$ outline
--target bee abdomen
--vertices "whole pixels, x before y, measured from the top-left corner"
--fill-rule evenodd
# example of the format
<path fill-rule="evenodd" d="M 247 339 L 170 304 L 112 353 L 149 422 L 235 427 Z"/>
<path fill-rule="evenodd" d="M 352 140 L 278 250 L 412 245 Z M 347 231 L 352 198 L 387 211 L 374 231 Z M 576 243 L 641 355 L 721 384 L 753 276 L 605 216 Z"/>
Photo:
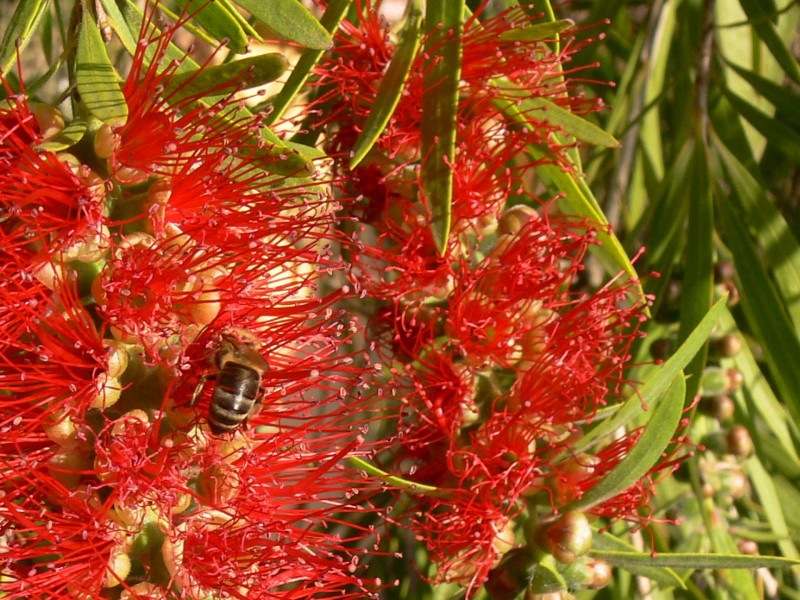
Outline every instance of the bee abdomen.
<path fill-rule="evenodd" d="M 256 402 L 260 386 L 260 375 L 257 371 L 243 365 L 227 363 L 220 371 L 217 377 L 217 384 L 212 397 L 209 415 L 209 425 L 212 432 L 217 435 L 234 430 L 245 421 L 252 411 Z"/>

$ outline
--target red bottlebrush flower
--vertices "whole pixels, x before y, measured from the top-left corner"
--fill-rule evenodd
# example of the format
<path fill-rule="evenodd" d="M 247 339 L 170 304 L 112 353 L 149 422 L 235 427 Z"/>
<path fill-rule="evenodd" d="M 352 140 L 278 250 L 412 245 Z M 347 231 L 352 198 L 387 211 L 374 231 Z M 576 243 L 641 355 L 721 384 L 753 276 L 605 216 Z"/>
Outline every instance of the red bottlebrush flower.
<path fill-rule="evenodd" d="M 28 146 L 20 147 L 13 160 L 5 166 L 0 174 L 2 213 L 6 218 L 0 224 L 0 237 L 4 254 L 21 264 L 40 265 L 62 253 L 61 260 L 74 260 L 93 261 L 108 243 L 108 233 L 103 224 L 105 188 L 102 180 L 87 167 L 67 156 L 60 157 L 50 152 L 40 152 Z"/>
<path fill-rule="evenodd" d="M 44 431 L 53 436 L 62 444 L 73 445 L 84 435 L 79 426 L 89 409 L 113 404 L 119 397 L 122 388 L 118 377 L 125 368 L 127 355 L 102 339 L 89 314 L 80 303 L 69 283 L 56 279 L 52 290 L 8 264 L 2 270 L 2 282 L 0 286 L 0 324 L 4 337 L 1 343 L 0 387 L 5 393 L 0 406 L 0 422 L 5 444 L 11 445 L 14 440 L 24 440 L 27 436 Z"/>
<path fill-rule="evenodd" d="M 100 598 L 103 589 L 117 585 L 129 575 L 130 567 L 125 542 L 125 529 L 111 516 L 108 503 L 104 504 L 97 493 L 87 487 L 73 490 L 65 486 L 48 474 L 34 454 L 17 464 L 7 465 L 0 476 L 0 511 L 3 521 L 0 531 L 4 542 L 0 560 L 0 570 L 3 576 L 0 588 L 7 599 L 21 599 L 34 597 L 60 599 L 79 597 Z"/>
<path fill-rule="evenodd" d="M 260 147 L 259 120 L 244 113 L 229 95 L 243 86 L 240 80 L 223 82 L 213 91 L 228 95 L 211 107 L 199 103 L 175 78 L 178 63 L 159 69 L 177 25 L 156 30 L 150 4 L 125 90 L 130 116 L 123 127 L 102 127 L 93 145 L 74 146 L 75 163 L 29 146 L 40 138 L 15 133 L 28 118 L 22 109 L 1 125 L 10 150 L 3 155 L 12 192 L 3 196 L 2 237 L 11 241 L 13 262 L 4 263 L 0 280 L 0 379 L 5 395 L 0 395 L 0 455 L 7 469 L 0 479 L 0 596 L 54 598 L 180 598 L 215 595 L 225 598 L 360 598 L 381 583 L 362 577 L 360 559 L 375 533 L 346 519 L 374 509 L 356 504 L 373 494 L 372 483 L 340 463 L 350 452 L 363 452 L 362 430 L 374 419 L 361 367 L 341 348 L 355 333 L 333 304 L 350 293 L 346 286 L 325 280 L 343 268 L 329 247 L 338 238 L 334 203 L 325 185 L 305 172 L 290 181 L 265 170 L 281 159 Z M 240 417 L 230 431 L 216 435 L 209 431 L 210 405 Z M 220 358 L 220 344 L 228 338 L 248 343 L 249 353 Z M 102 164 L 108 158 L 107 178 L 89 176 L 85 166 Z M 39 195 L 50 202 L 44 216 L 33 211 Z"/>
<path fill-rule="evenodd" d="M 182 21 L 173 26 L 152 27 L 158 4 L 147 5 L 132 66 L 122 90 L 128 104 L 128 117 L 125 124 L 112 127 L 104 125 L 95 141 L 95 150 L 100 157 L 109 159 L 111 172 L 121 181 L 132 182 L 144 180 L 151 174 L 167 174 L 191 166 L 200 156 L 215 156 L 223 160 L 239 151 L 239 145 L 248 137 L 259 139 L 259 119 L 248 116 L 239 117 L 243 105 L 233 95 L 244 87 L 246 74 L 235 79 L 222 81 L 215 88 L 196 92 L 185 92 L 205 66 L 209 65 L 213 55 L 191 75 L 179 83 L 175 76 L 181 72 L 191 72 L 190 59 L 173 60 L 161 70 L 161 65 L 168 56 L 174 32 Z M 214 94 L 225 97 L 209 107 L 200 100 Z"/>

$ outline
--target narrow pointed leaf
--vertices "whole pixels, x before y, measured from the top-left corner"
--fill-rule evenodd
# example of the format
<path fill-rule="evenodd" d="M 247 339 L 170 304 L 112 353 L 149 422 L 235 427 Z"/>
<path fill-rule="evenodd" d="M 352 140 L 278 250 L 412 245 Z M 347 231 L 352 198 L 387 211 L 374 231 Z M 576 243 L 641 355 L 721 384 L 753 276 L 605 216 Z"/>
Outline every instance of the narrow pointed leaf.
<path fill-rule="evenodd" d="M 764 9 L 763 3 L 758 0 L 738 0 L 741 6 L 750 21 L 751 25 L 775 59 L 784 70 L 788 76 L 796 82 L 800 84 L 800 66 L 791 51 L 783 41 L 771 19 L 772 15 Z"/>
<path fill-rule="evenodd" d="M 672 568 L 664 566 L 653 566 L 647 563 L 641 564 L 631 564 L 625 565 L 625 569 L 636 575 L 646 577 L 666 587 L 673 587 L 686 588 L 684 581 Z M 596 532 L 593 534 L 591 556 L 598 556 L 604 552 L 618 552 L 636 555 L 642 554 L 636 548 L 625 541 L 607 532 L 600 534 Z"/>
<path fill-rule="evenodd" d="M 354 144 L 350 164 L 351 169 L 358 165 L 384 130 L 401 98 L 412 65 L 417 55 L 421 39 L 420 28 L 422 17 L 422 9 L 421 0 L 411 0 L 408 5 L 407 17 L 400 41 L 380 83 L 372 108 L 361 133 Z"/>
<path fill-rule="evenodd" d="M 782 460 L 786 465 L 786 470 L 800 477 L 800 456 L 796 450 L 794 440 L 797 436 L 793 435 L 793 423 L 787 416 L 786 408 L 775 395 L 769 383 L 769 379 L 761 369 L 747 343 L 732 359 L 733 366 L 742 374 L 744 381 L 749 382 L 733 397 L 744 416 L 751 420 L 760 420 L 764 425 L 756 430 L 755 442 L 763 450 L 764 443 L 773 439 L 781 448 Z M 739 330 L 730 310 L 726 309 L 719 318 L 719 334 L 735 333 Z"/>
<path fill-rule="evenodd" d="M 783 508 L 778 497 L 775 482 L 758 458 L 754 456 L 749 459 L 745 465 L 754 487 L 757 491 L 760 504 L 763 509 L 765 518 L 770 525 L 772 533 L 778 537 L 777 544 L 783 556 L 797 560 L 800 559 L 800 553 L 792 540 L 791 535 Z"/>
<path fill-rule="evenodd" d="M 562 19 L 550 22 L 538 23 L 506 30 L 501 33 L 499 39 L 502 41 L 533 41 L 550 39 L 576 24 L 570 19 Z"/>
<path fill-rule="evenodd" d="M 548 122 L 561 128 L 566 134 L 586 143 L 603 147 L 614 148 L 619 146 L 619 142 L 612 135 L 578 115 L 559 106 L 547 98 L 541 97 L 530 97 L 528 92 L 506 79 L 497 79 L 494 83 L 505 97 L 514 98 L 519 111 L 523 116 L 535 122 Z"/>
<path fill-rule="evenodd" d="M 666 394 L 649 414 L 649 419 L 640 438 L 627 455 L 599 483 L 589 490 L 580 498 L 569 505 L 564 510 L 576 509 L 583 510 L 596 505 L 623 492 L 640 479 L 658 462 L 664 450 L 670 442 L 679 424 L 683 409 L 686 388 L 683 374 L 678 374 Z"/>
<path fill-rule="evenodd" d="M 657 566 L 681 569 L 752 569 L 764 567 L 771 568 L 789 568 L 800 563 L 800 561 L 786 558 L 770 556 L 756 556 L 732 554 L 682 553 L 658 553 L 654 555 L 637 552 L 602 551 L 592 551 L 592 555 L 607 561 L 613 565 L 625 568 L 640 566 Z"/>
<path fill-rule="evenodd" d="M 680 375 L 683 369 L 697 353 L 705 343 L 718 320 L 726 309 L 726 298 L 719 299 L 683 343 L 665 363 L 653 371 L 640 388 L 638 394 L 633 394 L 619 409 L 614 417 L 606 420 L 591 431 L 581 440 L 578 451 L 596 440 L 605 438 L 617 429 L 624 426 L 632 420 L 642 414 L 647 406 L 651 406 L 670 386 Z"/>
<path fill-rule="evenodd" d="M 434 241 L 441 255 L 445 252 L 450 231 L 453 184 L 453 174 L 451 168 L 455 154 L 456 124 L 458 109 L 458 87 L 461 71 L 462 46 L 461 41 L 465 0 L 428 0 L 426 5 L 425 30 L 429 41 L 427 46 L 432 62 L 426 70 L 423 80 L 423 86 L 426 92 L 422 100 L 422 136 L 421 147 L 423 159 L 422 176 L 422 186 L 431 210 L 431 228 Z"/>
<path fill-rule="evenodd" d="M 680 310 L 681 319 L 678 339 L 682 341 L 690 334 L 708 311 L 713 301 L 714 288 L 713 271 L 714 250 L 713 245 L 713 204 L 709 171 L 709 161 L 707 148 L 701 140 L 696 140 L 690 162 L 688 195 L 685 200 L 688 204 L 688 227 L 684 261 L 684 271 Z M 691 380 L 687 382 L 687 395 L 690 399 L 696 394 L 706 362 L 708 347 L 706 342 L 685 369 L 686 374 Z"/>
<path fill-rule="evenodd" d="M 727 245 L 731 252 L 741 288 L 748 292 L 741 295 L 741 303 L 748 322 L 763 348 L 766 359 L 780 396 L 796 423 L 800 425 L 800 343 L 790 320 L 762 264 L 749 233 L 733 208 L 724 199 L 717 203 L 722 231 Z"/>
<path fill-rule="evenodd" d="M 733 92 L 726 90 L 726 97 L 738 112 L 771 143 L 773 143 L 785 153 L 789 159 L 800 164 L 800 133 L 783 123 L 763 112 Z"/>
<path fill-rule="evenodd" d="M 276 33 L 288 40 L 295 42 L 305 47 L 320 50 L 328 49 L 332 42 L 331 35 L 299 0 L 270 0 L 266 2 L 262 0 L 234 0 L 237 4 L 249 12 L 258 20 L 265 24 Z"/>
<path fill-rule="evenodd" d="M 721 163 L 723 172 L 716 175 L 717 179 L 721 181 L 727 180 L 730 187 L 730 197 L 736 202 L 755 232 L 760 247 L 764 253 L 789 314 L 794 323 L 796 332 L 800 333 L 800 244 L 788 224 L 784 216 L 766 194 L 765 185 L 756 180 L 727 147 L 719 143 L 714 146 L 715 155 Z"/>
<path fill-rule="evenodd" d="M 101 0 L 104 9 L 106 13 L 107 21 L 111 28 L 117 35 L 128 53 L 132 55 L 136 52 L 138 31 L 132 31 L 115 0 Z"/>
<path fill-rule="evenodd" d="M 169 81 L 168 90 L 176 92 L 169 99 L 174 100 L 199 94 L 213 95 L 214 89 L 219 83 L 241 78 L 247 82 L 245 89 L 274 81 L 282 75 L 288 64 L 286 58 L 280 53 L 266 53 L 215 66 L 204 67 L 195 72 L 183 72 L 175 74 Z"/>
<path fill-rule="evenodd" d="M 307 80 L 312 70 L 322 56 L 324 51 L 307 48 L 293 68 L 291 74 L 281 90 L 277 95 L 263 103 L 263 109 L 270 105 L 272 110 L 266 117 L 266 123 L 273 123 L 283 115 L 286 109 L 297 95 Z M 329 34 L 335 32 L 354 0 L 331 0 L 321 19 L 320 23 Z"/>
<path fill-rule="evenodd" d="M 434 494 L 440 491 L 438 488 L 408 480 L 390 474 L 359 457 L 349 455 L 348 460 L 352 466 L 362 470 L 370 475 L 378 477 L 389 484 L 408 491 L 409 493 L 422 494 Z"/>
<path fill-rule="evenodd" d="M 7 72 L 15 64 L 17 57 L 17 41 L 20 41 L 20 52 L 27 46 L 30 41 L 37 36 L 33 34 L 50 4 L 50 0 L 25 0 L 19 2 L 8 24 L 3 26 L 5 30 L 0 47 L 0 71 Z"/>
<path fill-rule="evenodd" d="M 41 143 L 36 146 L 39 149 L 54 152 L 60 152 L 78 143 L 83 137 L 87 128 L 87 124 L 79 119 L 70 123 L 55 137 Z"/>
<path fill-rule="evenodd" d="M 97 24 L 93 18 L 84 18 L 81 22 L 76 55 L 76 84 L 82 100 L 89 112 L 103 122 L 112 125 L 126 123 L 128 112 L 127 104 L 119 84 L 119 78 L 111 62 Z"/>
<path fill-rule="evenodd" d="M 198 25 L 217 42 L 227 38 L 227 48 L 236 53 L 242 53 L 247 49 L 248 43 L 247 35 L 239 23 L 218 0 L 211 2 L 204 0 L 182 0 L 181 5 L 186 13 L 192 16 L 188 24 Z"/>
<path fill-rule="evenodd" d="M 565 212 L 585 217 L 600 225 L 607 224 L 607 220 L 597 201 L 581 177 L 566 171 L 560 165 L 542 164 L 537 167 L 537 171 L 546 183 L 563 193 L 563 197 L 559 201 Z M 602 230 L 597 233 L 602 245 L 593 247 L 589 250 L 599 258 L 609 273 L 615 274 L 621 269 L 632 277 L 638 280 L 638 276 L 623 247 L 614 234 Z M 495 103 L 509 119 L 523 126 L 531 128 L 535 127 L 521 111 L 517 102 L 507 98 L 496 98 Z M 530 146 L 529 151 L 534 159 L 544 158 L 547 154 L 546 150 Z"/>
<path fill-rule="evenodd" d="M 752 86 L 755 92 L 771 103 L 779 112 L 781 117 L 796 129 L 800 131 L 800 115 L 796 109 L 800 104 L 800 95 L 794 90 L 787 86 L 782 85 L 730 62 L 729 66 Z"/>

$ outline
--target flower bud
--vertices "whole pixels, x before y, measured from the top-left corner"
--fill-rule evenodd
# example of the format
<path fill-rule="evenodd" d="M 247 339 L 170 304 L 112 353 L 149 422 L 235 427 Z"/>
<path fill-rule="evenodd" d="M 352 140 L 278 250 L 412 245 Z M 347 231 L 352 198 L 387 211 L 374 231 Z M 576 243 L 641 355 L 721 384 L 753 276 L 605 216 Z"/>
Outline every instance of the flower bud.
<path fill-rule="evenodd" d="M 122 390 L 122 386 L 119 380 L 115 377 L 108 376 L 108 373 L 99 373 L 95 381 L 98 390 L 96 395 L 89 405 L 90 408 L 96 408 L 105 409 L 113 405 L 119 400 Z"/>
<path fill-rule="evenodd" d="M 113 156 L 120 141 L 119 136 L 116 134 L 111 126 L 107 124 L 103 124 L 96 132 L 94 142 L 94 152 L 96 156 L 102 159 L 107 159 Z"/>
<path fill-rule="evenodd" d="M 754 444 L 747 428 L 744 425 L 738 424 L 731 427 L 728 431 L 725 437 L 726 447 L 727 452 L 741 458 L 745 458 L 751 455 L 754 450 Z"/>
<path fill-rule="evenodd" d="M 131 569 L 131 562 L 127 552 L 127 544 L 123 543 L 119 543 L 112 551 L 109 558 L 108 566 L 103 584 L 103 588 L 110 588 L 120 585 L 129 574 Z"/>
<path fill-rule="evenodd" d="M 539 535 L 540 544 L 561 563 L 570 563 L 576 561 L 579 557 L 584 555 L 591 549 L 592 537 L 592 530 L 586 515 L 579 511 L 574 510 L 565 513 L 559 519 L 540 530 Z"/>
<path fill-rule="evenodd" d="M 506 209 L 503 213 L 498 224 L 497 231 L 498 235 L 514 235 L 530 222 L 539 218 L 539 214 L 534 208 L 527 205 L 517 204 Z"/>
<path fill-rule="evenodd" d="M 47 423 L 53 423 L 50 425 L 46 424 L 42 426 L 46 435 L 54 442 L 65 449 L 72 449 L 78 446 L 79 441 L 77 437 L 78 429 L 70 413 L 62 409 L 48 415 L 47 419 Z"/>
<path fill-rule="evenodd" d="M 714 343 L 714 348 L 717 355 L 723 358 L 731 358 L 737 355 L 740 351 L 743 345 L 741 338 L 735 334 L 727 334 L 717 339 Z"/>
<path fill-rule="evenodd" d="M 699 410 L 704 414 L 723 422 L 732 418 L 735 412 L 735 404 L 729 395 L 720 395 L 718 396 L 713 396 L 701 399 L 699 406 Z"/>
<path fill-rule="evenodd" d="M 37 122 L 41 135 L 44 140 L 49 140 L 59 135 L 66 125 L 63 116 L 60 111 L 56 108 L 47 104 L 31 102 L 29 108 Z"/>
<path fill-rule="evenodd" d="M 72 448 L 62 448 L 53 455 L 47 462 L 47 468 L 50 475 L 61 483 L 66 487 L 71 489 L 77 487 L 83 470 L 87 468 L 87 459 L 79 450 Z"/>

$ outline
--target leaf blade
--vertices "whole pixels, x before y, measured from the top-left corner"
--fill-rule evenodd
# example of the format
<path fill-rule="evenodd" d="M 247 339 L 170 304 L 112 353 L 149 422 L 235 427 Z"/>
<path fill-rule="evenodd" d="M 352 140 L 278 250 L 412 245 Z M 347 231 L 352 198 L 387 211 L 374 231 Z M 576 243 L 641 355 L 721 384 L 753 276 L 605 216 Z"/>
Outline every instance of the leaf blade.
<path fill-rule="evenodd" d="M 424 27 L 431 48 L 439 48 L 429 68 L 424 71 L 423 86 L 426 91 L 422 101 L 422 187 L 431 210 L 431 230 L 435 244 L 441 255 L 446 251 L 451 223 L 451 206 L 453 186 L 453 173 L 450 166 L 454 160 L 458 106 L 458 87 L 461 70 L 462 47 L 461 38 L 465 0 L 428 0 L 426 7 Z"/>
<path fill-rule="evenodd" d="M 255 18 L 286 39 L 311 49 L 322 50 L 329 48 L 332 42 L 331 34 L 327 31 L 306 7 L 297 0 L 271 0 L 267 2 L 260 0 L 234 0 L 237 4 L 252 14 Z"/>
<path fill-rule="evenodd" d="M 359 136 L 353 146 L 349 168 L 354 168 L 361 162 L 384 130 L 400 100 L 420 45 L 421 37 L 420 27 L 422 19 L 422 6 L 420 0 L 410 0 L 408 7 L 408 16 L 397 48 L 380 82 L 372 108 Z"/>
<path fill-rule="evenodd" d="M 110 125 L 125 124 L 128 114 L 128 106 L 119 84 L 119 78 L 109 57 L 97 24 L 92 18 L 84 18 L 81 23 L 76 54 L 76 86 L 88 111 L 98 119 Z"/>

